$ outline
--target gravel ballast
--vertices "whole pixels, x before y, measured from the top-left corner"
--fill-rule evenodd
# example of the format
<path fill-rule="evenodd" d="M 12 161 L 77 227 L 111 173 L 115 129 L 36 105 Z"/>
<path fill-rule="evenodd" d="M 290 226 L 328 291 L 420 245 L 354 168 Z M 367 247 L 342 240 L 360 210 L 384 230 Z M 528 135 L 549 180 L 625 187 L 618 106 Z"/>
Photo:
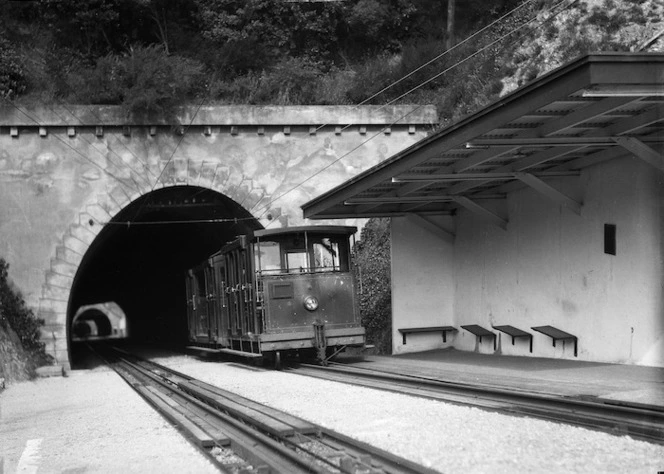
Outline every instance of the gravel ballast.
<path fill-rule="evenodd" d="M 214 385 L 284 411 L 371 444 L 440 472 L 535 472 L 586 473 L 609 472 L 652 473 L 664 470 L 664 446 L 635 440 L 625 436 L 617 436 L 537 419 L 509 416 L 480 409 L 413 397 L 275 371 L 258 371 L 232 363 L 203 361 L 187 355 L 152 359 L 158 362 Z"/>
<path fill-rule="evenodd" d="M 93 371 L 73 371 L 70 377 L 55 377 L 13 384 L 0 394 L 0 472 L 77 473 L 214 473 L 219 471 L 207 459 L 116 374 L 108 369 L 100 368 Z"/>

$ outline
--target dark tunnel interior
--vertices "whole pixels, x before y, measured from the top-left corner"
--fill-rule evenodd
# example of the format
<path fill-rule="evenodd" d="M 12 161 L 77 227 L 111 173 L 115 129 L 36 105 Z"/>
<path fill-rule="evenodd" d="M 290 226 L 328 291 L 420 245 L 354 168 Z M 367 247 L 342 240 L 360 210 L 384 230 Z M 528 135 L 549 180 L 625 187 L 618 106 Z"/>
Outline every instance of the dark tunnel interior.
<path fill-rule="evenodd" d="M 158 342 L 176 345 L 185 344 L 187 339 L 186 310 L 184 279 L 185 271 L 204 260 L 238 235 L 262 228 L 259 222 L 241 205 L 217 192 L 193 186 L 178 186 L 158 190 L 141 197 L 122 210 L 99 234 L 86 253 L 77 272 L 71 292 L 68 309 L 69 327 L 78 308 L 84 305 L 114 301 L 121 307 L 127 316 L 128 334 L 133 343 Z M 71 353 L 72 365 L 76 365 L 75 354 Z"/>

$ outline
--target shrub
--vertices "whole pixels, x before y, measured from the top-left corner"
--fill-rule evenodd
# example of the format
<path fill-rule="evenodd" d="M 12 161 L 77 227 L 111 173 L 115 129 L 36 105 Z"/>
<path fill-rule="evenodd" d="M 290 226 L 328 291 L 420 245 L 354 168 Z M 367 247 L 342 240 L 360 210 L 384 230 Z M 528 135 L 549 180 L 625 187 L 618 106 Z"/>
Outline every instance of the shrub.
<path fill-rule="evenodd" d="M 23 69 L 19 62 L 18 57 L 13 47 L 7 40 L 0 36 L 0 97 L 11 100 L 25 91 L 27 83 Z"/>
<path fill-rule="evenodd" d="M 40 329 L 44 324 L 44 320 L 36 318 L 31 310 L 26 305 L 20 293 L 14 289 L 8 277 L 8 271 L 9 265 L 4 259 L 0 258 L 0 325 L 5 328 L 11 327 L 20 339 L 22 346 L 34 355 L 43 356 L 45 359 L 44 346 L 40 339 Z"/>
<path fill-rule="evenodd" d="M 353 252 L 354 269 L 360 287 L 359 298 L 362 323 L 366 329 L 368 343 L 375 345 L 378 353 L 391 353 L 392 343 L 391 335 L 392 331 L 391 322 L 391 272 L 389 219 L 370 219 L 361 232 L 361 239 L 355 246 Z"/>
<path fill-rule="evenodd" d="M 152 115 L 164 116 L 173 121 L 175 113 L 175 108 L 204 91 L 206 82 L 202 64 L 195 60 L 174 55 L 168 55 L 161 46 L 138 46 L 130 49 L 128 53 L 121 55 L 112 54 L 99 59 L 93 69 L 80 69 L 77 75 L 73 76 L 71 90 L 80 91 L 77 97 L 78 101 L 96 104 L 118 104 L 122 106 L 127 117 L 136 117 Z"/>

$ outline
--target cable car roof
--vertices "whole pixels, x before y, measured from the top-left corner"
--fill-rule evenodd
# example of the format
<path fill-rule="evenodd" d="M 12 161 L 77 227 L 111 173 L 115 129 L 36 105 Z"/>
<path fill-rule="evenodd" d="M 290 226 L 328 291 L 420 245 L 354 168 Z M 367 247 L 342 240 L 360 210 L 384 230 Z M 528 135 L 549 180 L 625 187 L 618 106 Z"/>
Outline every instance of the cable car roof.
<path fill-rule="evenodd" d="M 254 236 L 258 237 L 262 237 L 276 235 L 298 233 L 306 232 L 311 233 L 320 233 L 335 234 L 350 235 L 357 232 L 357 227 L 351 226 L 317 226 L 301 226 L 258 230 L 254 231 Z"/>
<path fill-rule="evenodd" d="M 581 169 L 615 158 L 636 156 L 664 172 L 664 53 L 608 53 L 585 56 L 563 66 L 518 89 L 476 113 L 435 133 L 342 184 L 303 205 L 304 217 L 311 219 L 386 217 L 413 214 L 452 214 L 460 207 L 484 216 L 503 228 L 506 223 L 482 206 L 486 200 L 503 199 L 509 192 L 528 186 L 577 211 L 581 204 L 557 191 L 548 181 L 580 174 Z"/>

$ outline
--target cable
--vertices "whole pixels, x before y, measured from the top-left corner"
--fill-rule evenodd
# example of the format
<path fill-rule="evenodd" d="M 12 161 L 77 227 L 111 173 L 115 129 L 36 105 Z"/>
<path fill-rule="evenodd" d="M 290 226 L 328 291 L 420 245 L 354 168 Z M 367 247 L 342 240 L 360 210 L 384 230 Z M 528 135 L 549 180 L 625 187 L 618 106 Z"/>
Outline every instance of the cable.
<path fill-rule="evenodd" d="M 142 160 L 121 140 L 116 136 L 116 142 L 123 146 L 143 167 L 143 169 L 154 176 L 154 174 L 147 163 Z M 73 113 L 64 103 L 56 99 L 57 105 L 65 109 L 73 117 L 80 122 L 82 122 L 80 118 Z M 113 149 L 109 148 L 109 151 L 118 157 L 124 164 L 132 169 L 137 174 L 141 174 L 127 164 L 126 164 L 120 155 Z M 65 84 L 67 88 L 76 98 L 80 98 L 80 93 L 77 93 L 65 80 Z M 104 126 L 105 125 L 100 117 L 93 108 L 89 110 L 95 118 Z M 28 58 L 28 60 L 39 66 L 41 65 L 39 62 L 32 58 Z M 49 107 L 53 113 L 62 119 L 62 117 L 51 107 Z M 92 146 L 92 143 L 84 139 L 82 139 Z"/>
<path fill-rule="evenodd" d="M 64 144 L 87 161 L 88 161 L 98 168 L 104 173 L 111 177 L 123 185 L 127 184 L 120 178 L 116 176 L 92 160 L 80 151 L 72 146 L 65 140 L 60 137 L 56 134 L 51 135 Z M 39 122 L 8 99 L 4 98 L 4 100 L 21 113 L 34 122 L 37 126 L 41 126 Z M 137 184 L 134 182 L 137 191 L 141 191 Z"/>
<path fill-rule="evenodd" d="M 424 105 L 420 105 L 393 122 L 390 126 L 386 127 L 346 153 L 331 162 L 302 181 L 281 194 L 259 209 L 265 209 L 258 219 L 268 212 L 273 203 L 282 198 L 299 187 L 346 157 L 379 135 L 385 130 L 421 108 Z M 406 95 L 416 90 L 439 77 L 443 74 L 463 63 L 487 49 L 536 20 L 537 15 L 523 24 L 472 54 L 463 59 L 415 87 L 409 91 L 379 108 L 379 110 L 402 98 Z M 545 12 L 549 12 L 569 0 L 562 0 L 550 8 Z M 541 24 L 553 18 L 564 10 L 563 9 L 542 21 Z M 568 8 L 580 0 L 573 0 L 564 8 Z"/>
<path fill-rule="evenodd" d="M 160 172 L 151 188 L 150 193 L 147 194 L 145 199 L 140 203 L 138 208 L 134 216 L 134 221 L 137 219 L 145 205 L 149 203 L 151 196 L 160 180 L 163 174 L 168 167 L 185 136 L 189 129 L 192 125 L 195 119 L 207 98 L 208 97 L 203 97 L 200 102 L 187 127 L 184 129 L 180 138 L 172 152 L 169 158 Z"/>
<path fill-rule="evenodd" d="M 244 217 L 240 218 L 229 218 L 207 219 L 178 220 L 160 221 L 112 221 L 114 220 L 103 222 L 99 221 L 96 223 L 103 225 L 115 225 L 128 227 L 142 225 L 159 225 L 182 224 L 195 224 L 210 223 L 214 224 L 219 223 L 233 222 L 236 223 L 242 221 L 254 221 L 257 219 L 253 217 Z"/>
<path fill-rule="evenodd" d="M 418 72 L 464 44 L 513 14 L 530 3 L 538 0 L 527 0 L 527 1 L 516 7 L 502 16 L 461 41 L 415 69 L 404 76 L 398 79 L 354 106 L 355 109 L 365 104 Z M 328 123 L 317 127 L 316 131 L 330 124 Z M 353 124 L 349 124 L 342 128 L 342 131 L 351 126 Z M 378 109 L 381 110 L 384 106 Z"/>
<path fill-rule="evenodd" d="M 338 158 L 332 161 L 328 164 L 302 181 L 292 187 L 283 193 L 274 198 L 266 205 L 258 209 L 265 209 L 261 215 L 256 219 L 260 219 L 266 212 L 268 212 L 273 203 L 296 189 L 316 176 L 329 168 L 364 145 L 378 136 L 386 130 L 397 123 L 418 110 L 424 105 L 420 104 L 407 113 L 403 115 L 389 125 L 384 127 L 378 132 L 368 138 Z M 251 212 L 255 207 L 255 206 L 249 211 Z"/>
<path fill-rule="evenodd" d="M 507 37 L 523 28 L 537 19 L 537 17 L 533 17 L 532 19 L 514 29 L 470 55 L 446 69 L 430 78 L 386 104 L 384 107 L 393 103 L 436 79 L 445 73 L 472 58 L 483 52 L 487 49 L 498 43 Z M 561 0 L 559 3 L 551 7 L 547 12 L 551 11 L 568 0 Z M 563 9 L 540 23 L 542 24 L 556 16 L 565 9 Z M 580 0 L 574 0 L 564 8 L 568 8 Z"/>
<path fill-rule="evenodd" d="M 128 163 L 125 162 L 119 154 L 110 148 L 109 151 L 119 159 L 121 164 L 120 167 L 125 166 L 128 168 L 139 177 L 146 181 L 149 186 L 149 180 Z M 79 139 L 83 141 L 89 145 L 93 149 L 106 158 L 106 155 L 100 150 L 90 141 L 86 139 L 81 135 L 79 135 Z M 66 120 L 57 112 L 51 106 L 47 107 L 58 117 L 66 124 Z M 148 166 L 140 160 L 138 160 L 144 167 Z M 68 110 L 64 104 L 58 104 L 67 110 Z M 80 121 L 76 116 L 73 117 Z M 109 158 L 109 162 L 113 163 Z M 131 179 L 135 181 L 133 177 Z"/>

